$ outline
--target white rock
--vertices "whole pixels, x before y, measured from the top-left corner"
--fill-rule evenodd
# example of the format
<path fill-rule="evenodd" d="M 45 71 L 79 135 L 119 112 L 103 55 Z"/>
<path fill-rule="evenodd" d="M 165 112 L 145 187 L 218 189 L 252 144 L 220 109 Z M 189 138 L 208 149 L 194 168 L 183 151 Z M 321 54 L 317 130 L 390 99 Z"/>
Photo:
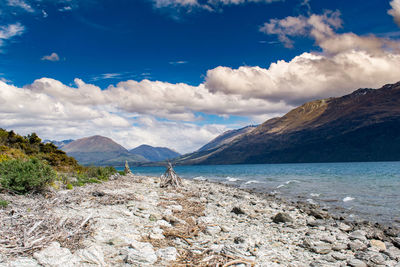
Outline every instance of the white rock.
<path fill-rule="evenodd" d="M 159 249 L 156 254 L 157 254 L 157 256 L 166 261 L 175 261 L 177 256 L 177 252 L 176 248 L 172 247 L 166 247 L 168 248 Z"/>
<path fill-rule="evenodd" d="M 200 217 L 197 219 L 197 223 L 200 224 L 213 224 L 215 223 L 215 219 L 214 217 L 210 217 L 202 216 L 204 217 Z"/>
<path fill-rule="evenodd" d="M 70 250 L 66 248 L 61 248 L 59 242 L 52 242 L 49 247 L 38 252 L 34 253 L 33 257 L 39 262 L 39 264 L 43 265 L 47 267 L 72 267 L 76 266 L 80 259 L 71 254 Z"/>
<path fill-rule="evenodd" d="M 164 209 L 163 215 L 165 216 L 169 216 L 173 215 L 173 213 L 171 209 L 166 209 L 165 211 Z"/>
<path fill-rule="evenodd" d="M 366 233 L 365 232 L 361 230 L 357 230 L 357 231 L 352 232 L 349 234 L 349 238 L 352 240 L 358 240 L 365 241 L 367 240 L 366 235 Z"/>
<path fill-rule="evenodd" d="M 219 226 L 207 226 L 205 230 L 206 233 L 212 236 L 216 235 L 221 232 L 221 227 Z"/>
<path fill-rule="evenodd" d="M 7 265 L 10 267 L 40 267 L 36 260 L 27 258 L 19 258 L 14 261 L 11 262 Z"/>
<path fill-rule="evenodd" d="M 164 220 L 158 220 L 156 223 L 156 225 L 161 226 L 168 227 L 172 227 L 172 225 L 168 222 Z"/>
<path fill-rule="evenodd" d="M 132 249 L 131 247 L 126 251 L 127 253 L 125 260 L 126 263 L 131 264 L 139 264 L 150 265 L 154 264 L 157 260 L 157 255 L 156 255 L 152 245 L 149 243 L 145 243 L 136 241 L 131 244 Z"/>
<path fill-rule="evenodd" d="M 106 264 L 104 260 L 104 255 L 101 247 L 99 246 L 91 246 L 91 247 L 84 249 L 79 250 L 75 252 L 75 255 L 81 259 L 79 260 L 83 263 L 98 266 L 106 266 Z"/>

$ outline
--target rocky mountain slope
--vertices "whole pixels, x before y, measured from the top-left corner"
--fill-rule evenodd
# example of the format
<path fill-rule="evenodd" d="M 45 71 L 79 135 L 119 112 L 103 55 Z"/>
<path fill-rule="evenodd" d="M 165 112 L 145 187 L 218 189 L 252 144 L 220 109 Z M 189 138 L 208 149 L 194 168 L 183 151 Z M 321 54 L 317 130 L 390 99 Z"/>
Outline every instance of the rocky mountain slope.
<path fill-rule="evenodd" d="M 383 161 L 400 160 L 400 81 L 399 83 L 386 85 L 380 89 L 360 89 L 346 96 L 313 101 L 305 104 L 291 111 L 282 117 L 271 119 L 249 132 L 230 142 L 206 151 L 197 152 L 183 157 L 176 163 L 181 164 L 229 164 L 252 163 L 286 163 L 319 162 L 377 161 Z"/>
<path fill-rule="evenodd" d="M 88 137 L 76 140 L 64 146 L 63 149 L 68 155 L 73 157 L 78 160 L 80 164 L 87 165 L 103 165 L 122 166 L 126 160 L 131 163 L 142 162 L 149 161 L 142 156 L 130 153 L 129 151 L 109 138 L 97 135 L 97 136 Z"/>
<path fill-rule="evenodd" d="M 142 145 L 130 150 L 130 153 L 142 156 L 148 160 L 153 162 L 158 161 L 162 161 L 179 157 L 181 155 L 180 154 L 168 148 L 162 147 L 154 147 L 147 145 Z"/>
<path fill-rule="evenodd" d="M 250 125 L 236 130 L 230 130 L 223 133 L 202 147 L 197 151 L 200 152 L 210 150 L 221 146 L 225 144 L 228 144 L 232 142 L 237 138 L 254 130 L 257 126 Z"/>

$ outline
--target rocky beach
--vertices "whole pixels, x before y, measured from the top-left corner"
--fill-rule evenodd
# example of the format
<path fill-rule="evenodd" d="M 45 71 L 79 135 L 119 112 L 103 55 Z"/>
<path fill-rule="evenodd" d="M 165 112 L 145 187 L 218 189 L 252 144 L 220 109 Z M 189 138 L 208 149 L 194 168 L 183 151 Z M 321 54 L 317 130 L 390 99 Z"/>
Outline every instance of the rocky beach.
<path fill-rule="evenodd" d="M 364 222 L 351 222 L 312 205 L 286 202 L 268 195 L 254 193 L 237 188 L 205 181 L 183 180 L 183 187 L 179 189 L 160 188 L 160 178 L 129 175 L 123 176 L 115 175 L 107 182 L 79 187 L 69 190 L 54 190 L 45 195 L 23 196 L 0 192 L 0 197 L 10 202 L 7 208 L 0 209 L 0 267 L 18 266 L 25 267 L 48 266 L 225 266 L 351 266 L 355 267 L 372 266 L 400 266 L 400 236 L 397 228 Z"/>

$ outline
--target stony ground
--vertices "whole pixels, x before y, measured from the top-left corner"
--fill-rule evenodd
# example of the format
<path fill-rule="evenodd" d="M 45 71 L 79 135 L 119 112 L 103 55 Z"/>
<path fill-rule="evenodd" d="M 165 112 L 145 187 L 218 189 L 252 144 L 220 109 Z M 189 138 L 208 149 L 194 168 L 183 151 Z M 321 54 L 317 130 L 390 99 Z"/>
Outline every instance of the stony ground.
<path fill-rule="evenodd" d="M 158 178 L 132 176 L 128 175 L 105 183 L 56 192 L 46 198 L 0 195 L 12 202 L 7 209 L 0 210 L 0 215 L 13 214 L 15 210 L 26 209 L 41 202 L 54 204 L 41 206 L 45 213 L 58 228 L 53 227 L 45 222 L 40 223 L 34 218 L 22 232 L 26 242 L 18 242 L 6 236 L 6 231 L 0 230 L 0 267 L 9 266 L 35 267 L 40 266 L 358 266 L 400 266 L 400 235 L 395 229 L 378 227 L 365 223 L 350 223 L 331 216 L 317 207 L 288 204 L 275 199 L 219 184 L 200 181 L 184 181 L 184 188 L 180 190 L 162 189 Z M 25 217 L 21 216 L 12 220 L 2 220 L 0 226 L 4 229 L 10 229 Z M 60 235 L 48 235 L 47 239 L 38 240 L 52 229 L 59 229 Z M 34 246 L 34 242 L 44 242 L 42 246 Z M 39 233 L 33 238 L 29 238 L 33 233 Z"/>

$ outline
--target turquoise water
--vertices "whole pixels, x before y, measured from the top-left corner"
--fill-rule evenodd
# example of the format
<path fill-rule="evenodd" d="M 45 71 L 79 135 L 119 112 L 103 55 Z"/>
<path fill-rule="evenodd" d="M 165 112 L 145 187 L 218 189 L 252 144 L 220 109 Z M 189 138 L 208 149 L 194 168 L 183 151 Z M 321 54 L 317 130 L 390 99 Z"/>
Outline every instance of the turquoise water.
<path fill-rule="evenodd" d="M 221 165 L 199 166 L 175 166 L 175 170 L 181 177 L 189 179 L 204 179 L 221 182 L 272 194 L 291 200 L 300 200 L 317 203 L 332 210 L 336 208 L 345 208 L 348 214 L 356 219 L 368 219 L 372 221 L 398 223 L 400 219 L 400 162 L 374 162 L 372 163 L 327 163 L 305 164 L 271 164 L 249 165 Z M 165 167 L 132 167 L 134 173 L 141 175 L 154 176 L 159 176 L 165 171 Z"/>

